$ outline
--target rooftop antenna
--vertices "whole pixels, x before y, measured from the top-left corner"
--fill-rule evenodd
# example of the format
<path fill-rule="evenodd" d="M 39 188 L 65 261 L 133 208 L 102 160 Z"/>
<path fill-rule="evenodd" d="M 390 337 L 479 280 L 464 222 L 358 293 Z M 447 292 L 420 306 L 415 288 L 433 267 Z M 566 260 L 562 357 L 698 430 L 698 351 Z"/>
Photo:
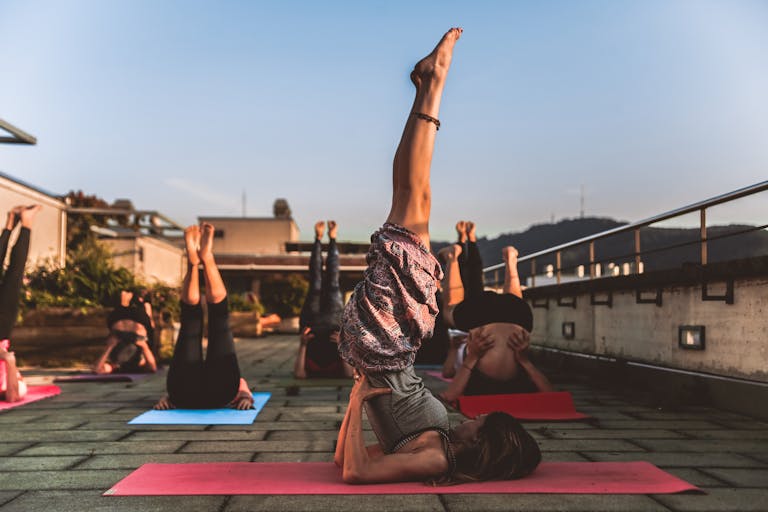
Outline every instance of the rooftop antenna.
<path fill-rule="evenodd" d="M 245 189 L 243 189 L 242 194 L 242 217 L 245 218 L 246 216 L 246 193 Z"/>

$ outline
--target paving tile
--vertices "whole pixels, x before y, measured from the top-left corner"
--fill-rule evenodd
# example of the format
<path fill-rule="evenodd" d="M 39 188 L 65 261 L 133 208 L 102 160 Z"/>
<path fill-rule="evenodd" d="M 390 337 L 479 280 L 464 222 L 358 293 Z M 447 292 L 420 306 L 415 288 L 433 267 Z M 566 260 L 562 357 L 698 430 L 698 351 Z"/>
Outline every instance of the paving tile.
<path fill-rule="evenodd" d="M 32 446 L 32 443 L 23 443 L 19 442 L 11 443 L 2 442 L 0 445 L 0 456 L 6 456 L 14 454 L 18 452 L 27 447 Z"/>
<path fill-rule="evenodd" d="M 369 512 L 396 511 L 405 511 L 444 512 L 444 508 L 437 495 L 349 495 L 277 496 L 234 496 L 225 508 L 225 512 L 263 512 L 290 511 L 294 512 L 327 510 Z"/>
<path fill-rule="evenodd" d="M 24 429 L 23 431 L 4 431 L 2 435 L 3 441 L 18 442 L 58 442 L 81 441 L 114 441 L 126 434 L 112 430 L 29 430 Z"/>
<path fill-rule="evenodd" d="M 756 420 L 735 420 L 723 419 L 716 422 L 726 427 L 735 429 L 740 430 L 768 430 L 768 423 Z"/>
<path fill-rule="evenodd" d="M 542 451 L 570 451 L 587 452 L 596 451 L 601 452 L 606 451 L 629 452 L 644 452 L 643 448 L 638 447 L 624 440 L 606 439 L 575 439 L 559 440 L 543 440 L 539 441 L 539 445 Z"/>
<path fill-rule="evenodd" d="M 181 441 L 160 441 L 151 443 L 123 441 L 119 442 L 86 442 L 54 443 L 42 443 L 20 451 L 17 456 L 50 456 L 73 455 L 114 454 L 147 453 L 172 453 L 185 444 Z"/>
<path fill-rule="evenodd" d="M 339 425 L 338 421 L 318 421 L 314 422 L 310 421 L 258 421 L 258 417 L 257 420 L 251 427 L 258 430 L 271 431 L 305 431 L 328 430 L 337 430 Z M 243 425 L 217 425 L 210 428 L 211 431 L 243 430 Z"/>
<path fill-rule="evenodd" d="M 768 468 L 764 469 L 748 469 L 726 468 L 705 468 L 706 473 L 710 474 L 726 482 L 735 487 L 755 487 L 768 489 Z M 768 501 L 766 504 L 768 509 Z"/>
<path fill-rule="evenodd" d="M 4 504 L 9 502 L 21 494 L 21 493 L 17 492 L 7 491 L 0 491 L 0 507 Z"/>
<path fill-rule="evenodd" d="M 723 480 L 714 477 L 696 468 L 672 467 L 662 467 L 662 469 L 698 487 L 721 487 L 726 486 Z"/>
<path fill-rule="evenodd" d="M 712 453 L 721 452 L 747 452 L 745 453 L 754 452 L 759 453 L 764 451 L 768 451 L 768 445 L 765 441 L 745 439 L 737 440 L 727 440 L 714 439 L 710 440 L 636 440 L 637 444 L 651 451 L 663 452 L 674 451 L 685 452 L 683 451 L 706 452 Z"/>
<path fill-rule="evenodd" d="M 334 454 L 329 452 L 300 453 L 268 452 L 261 452 L 254 455 L 253 462 L 333 462 Z"/>
<path fill-rule="evenodd" d="M 739 468 L 766 467 L 763 463 L 738 454 L 724 453 L 694 452 L 634 452 L 628 453 L 588 452 L 583 455 L 595 462 L 630 461 L 647 461 L 661 467 L 735 467 Z"/>
<path fill-rule="evenodd" d="M 720 429 L 718 430 L 681 430 L 681 432 L 691 437 L 698 439 L 721 439 L 725 440 L 732 439 L 768 440 L 768 430 L 763 431 L 757 430 L 751 431 L 743 431 L 728 429 Z"/>
<path fill-rule="evenodd" d="M 26 423 L 38 420 L 46 416 L 46 412 L 35 412 L 37 413 L 22 412 L 14 409 L 0 414 L 0 424 L 6 425 L 4 424 Z"/>
<path fill-rule="evenodd" d="M 655 499 L 677 512 L 765 512 L 768 508 L 768 489 L 706 489 L 707 495 L 656 495 Z"/>
<path fill-rule="evenodd" d="M 549 429 L 546 433 L 556 439 L 625 439 L 633 440 L 636 439 L 672 439 L 685 438 L 685 436 L 668 430 L 654 429 L 615 430 L 601 429 L 585 430 L 571 429 L 567 430 Z"/>
<path fill-rule="evenodd" d="M 69 471 L 46 471 L 24 472 L 6 472 L 0 480 L 0 490 L 36 490 L 85 489 L 106 489 L 130 473 L 125 470 L 71 470 Z"/>
<path fill-rule="evenodd" d="M 67 421 L 52 421 L 48 422 L 38 421 L 33 421 L 22 424 L 24 426 L 12 427 L 26 432 L 33 431 L 69 430 L 71 430 L 83 424 L 83 420 L 71 420 Z M 5 432 L 9 432 L 8 430 L 0 427 Z"/>
<path fill-rule="evenodd" d="M 600 427 L 604 429 L 634 429 L 639 428 L 656 429 L 683 430 L 716 429 L 721 427 L 717 424 L 709 421 L 699 420 L 609 420 L 600 422 Z"/>
<path fill-rule="evenodd" d="M 129 425 L 126 421 L 120 420 L 116 421 L 98 420 L 88 421 L 82 424 L 77 428 L 80 430 L 122 430 L 127 432 L 132 430 L 139 431 L 168 430 L 170 429 L 180 431 L 199 431 L 206 430 L 206 425 Z M 242 428 L 242 425 L 236 426 Z"/>
<path fill-rule="evenodd" d="M 0 471 L 35 471 L 58 470 L 66 469 L 85 459 L 85 457 L 79 456 L 43 457 L 6 457 L 0 458 Z"/>
<path fill-rule="evenodd" d="M 334 448 L 334 443 L 330 440 L 322 441 L 265 441 L 225 442 L 193 441 L 186 445 L 180 452 L 184 453 L 227 452 L 239 451 L 258 452 L 332 452 Z"/>
<path fill-rule="evenodd" d="M 449 512 L 465 512 L 469 510 L 474 510 L 488 512 L 504 512 L 528 510 L 539 512 L 613 512 L 617 511 L 668 512 L 668 509 L 647 496 L 625 495 L 599 495 L 539 494 L 477 494 L 455 495 L 443 495 L 442 500 Z"/>
<path fill-rule="evenodd" d="M 146 431 L 134 432 L 124 439 L 128 441 L 139 441 L 152 442 L 160 440 L 206 441 L 259 441 L 263 440 L 267 432 L 262 430 L 260 431 L 249 430 L 245 431 Z"/>
<path fill-rule="evenodd" d="M 122 455 L 95 455 L 86 459 L 76 467 L 77 470 L 86 469 L 135 469 L 146 463 L 168 463 L 179 464 L 209 462 L 249 462 L 254 455 L 249 452 L 230 453 L 170 454 L 163 453 L 157 454 Z"/>
<path fill-rule="evenodd" d="M 227 497 L 221 496 L 162 496 L 140 497 L 101 497 L 101 491 L 49 491 L 47 492 L 28 492 L 12 501 L 0 509 L 3 512 L 20 512 L 43 511 L 68 512 L 132 512 L 140 511 L 147 512 L 179 511 L 190 512 L 207 512 L 219 510 Z"/>

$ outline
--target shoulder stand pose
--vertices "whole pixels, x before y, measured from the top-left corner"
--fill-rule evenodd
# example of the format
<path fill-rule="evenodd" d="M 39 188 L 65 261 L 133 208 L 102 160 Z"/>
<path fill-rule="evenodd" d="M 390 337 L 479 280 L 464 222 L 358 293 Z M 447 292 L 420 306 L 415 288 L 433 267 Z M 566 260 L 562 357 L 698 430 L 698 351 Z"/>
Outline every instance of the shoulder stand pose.
<path fill-rule="evenodd" d="M 154 407 L 161 410 L 173 408 L 198 409 L 210 409 L 231 406 L 241 410 L 253 408 L 253 398 L 247 383 L 240 375 L 233 337 L 229 323 L 227 292 L 213 256 L 214 226 L 204 223 L 199 226 L 188 227 L 185 231 L 185 241 L 188 260 L 188 267 L 183 284 L 181 298 L 181 326 L 167 377 L 167 394 Z M 203 334 L 203 309 L 200 302 L 199 268 L 202 263 L 208 314 L 208 344 L 205 360 L 203 360 L 202 340 Z"/>
<path fill-rule="evenodd" d="M 152 372 L 157 371 L 157 365 L 154 353 L 151 348 L 149 335 L 151 328 L 151 320 L 144 305 L 133 301 L 134 293 L 128 290 L 122 290 L 120 296 L 120 304 L 108 315 L 107 324 L 110 330 L 104 351 L 94 367 L 94 372 L 99 374 L 120 372 L 127 373 Z"/>
<path fill-rule="evenodd" d="M 430 338 L 438 308 L 434 295 L 442 273 L 439 264 L 429 251 L 430 167 L 438 121 L 439 106 L 454 46 L 463 31 L 455 27 L 446 33 L 432 53 L 418 63 L 410 76 L 416 88 L 416 96 L 394 159 L 392 207 L 387 221 L 381 229 L 372 235 L 367 270 L 343 312 L 340 354 L 358 372 L 338 437 L 335 461 L 343 470 L 343 481 L 350 483 L 371 483 L 421 480 L 444 484 L 471 481 L 522 477 L 533 471 L 540 461 L 539 446 L 513 417 L 496 412 L 450 429 L 446 408 L 425 387 L 413 369 L 413 361 L 422 339 Z M 375 446 L 365 447 L 361 422 L 363 408 L 379 442 Z"/>
<path fill-rule="evenodd" d="M 10 337 L 17 318 L 21 287 L 29 248 L 32 223 L 41 208 L 40 204 L 30 206 L 17 206 L 9 211 L 5 228 L 0 235 L 0 268 L 5 259 L 11 234 L 17 223 L 21 224 L 17 240 L 11 251 L 9 265 L 2 276 L 0 284 L 0 399 L 9 402 L 16 402 L 22 399 L 27 393 L 27 387 L 16 365 L 15 353 L 10 350 Z"/>
<path fill-rule="evenodd" d="M 510 246 L 503 250 L 505 265 L 505 282 L 502 294 L 483 290 L 482 275 L 482 263 L 476 241 L 474 224 L 470 222 L 458 222 L 459 243 L 445 248 L 438 254 L 445 261 L 444 295 L 443 312 L 446 320 L 450 325 L 469 332 L 463 359 L 454 373 L 452 382 L 442 396 L 447 402 L 452 402 L 462 395 L 496 394 L 547 391 L 553 390 L 549 381 L 528 358 L 528 350 L 533 321 L 531 309 L 523 299 L 517 267 L 517 250 Z M 458 360 L 459 353 L 453 351 L 449 357 Z"/>
<path fill-rule="evenodd" d="M 336 221 L 328 220 L 329 243 L 324 272 L 322 256 L 322 240 L 325 224 L 319 220 L 315 225 L 315 238 L 309 264 L 310 284 L 300 316 L 300 344 L 294 367 L 294 375 L 298 380 L 310 377 L 352 377 L 352 368 L 339 357 L 338 348 L 340 323 L 343 306 L 343 301 L 339 283 L 339 252 L 336 244 L 337 226 Z"/>

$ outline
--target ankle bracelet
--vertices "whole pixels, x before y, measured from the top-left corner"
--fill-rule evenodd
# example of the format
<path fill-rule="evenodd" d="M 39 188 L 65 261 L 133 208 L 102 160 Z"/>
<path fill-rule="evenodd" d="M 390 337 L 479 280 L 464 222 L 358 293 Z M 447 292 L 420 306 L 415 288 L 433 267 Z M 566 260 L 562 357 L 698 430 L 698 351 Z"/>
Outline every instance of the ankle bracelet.
<path fill-rule="evenodd" d="M 423 113 L 417 112 L 413 112 L 412 115 L 418 118 L 435 124 L 436 128 L 436 130 L 439 130 L 441 125 L 440 121 L 436 118 Z"/>

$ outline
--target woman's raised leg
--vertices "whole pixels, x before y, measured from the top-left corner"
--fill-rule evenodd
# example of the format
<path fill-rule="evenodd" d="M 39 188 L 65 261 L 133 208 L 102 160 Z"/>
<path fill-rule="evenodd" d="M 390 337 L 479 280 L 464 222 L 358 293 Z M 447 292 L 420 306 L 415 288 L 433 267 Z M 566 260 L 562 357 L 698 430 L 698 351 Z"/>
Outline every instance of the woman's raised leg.
<path fill-rule="evenodd" d="M 25 267 L 29 249 L 31 230 L 34 219 L 41 208 L 39 204 L 20 209 L 19 214 L 21 225 L 19 235 L 14 246 L 11 250 L 10 261 L 0 284 L 0 339 L 9 339 L 17 317 L 21 289 Z"/>
<path fill-rule="evenodd" d="M 312 327 L 315 323 L 321 311 L 322 277 L 322 269 L 323 265 L 322 256 L 322 238 L 324 233 L 325 223 L 322 221 L 317 221 L 314 227 L 315 231 L 315 238 L 309 262 L 309 288 L 300 315 L 300 333 L 308 326 Z"/>
<path fill-rule="evenodd" d="M 336 239 L 338 226 L 334 220 L 328 220 L 329 236 L 329 242 L 325 265 L 325 269 L 322 278 L 322 292 L 320 304 L 320 309 L 324 322 L 329 326 L 338 326 L 343 308 L 343 298 L 341 293 L 339 280 L 340 272 L 339 252 L 336 243 Z"/>
<path fill-rule="evenodd" d="M 439 127 L 438 115 L 445 82 L 451 62 L 454 45 L 461 35 L 462 28 L 452 28 L 446 33 L 433 51 L 416 65 L 411 75 L 411 79 L 416 87 L 416 95 L 403 132 L 393 163 L 393 193 L 392 206 L 387 222 L 398 224 L 417 234 L 428 247 L 429 241 L 429 220 L 431 204 L 430 171 L 436 132 Z"/>

